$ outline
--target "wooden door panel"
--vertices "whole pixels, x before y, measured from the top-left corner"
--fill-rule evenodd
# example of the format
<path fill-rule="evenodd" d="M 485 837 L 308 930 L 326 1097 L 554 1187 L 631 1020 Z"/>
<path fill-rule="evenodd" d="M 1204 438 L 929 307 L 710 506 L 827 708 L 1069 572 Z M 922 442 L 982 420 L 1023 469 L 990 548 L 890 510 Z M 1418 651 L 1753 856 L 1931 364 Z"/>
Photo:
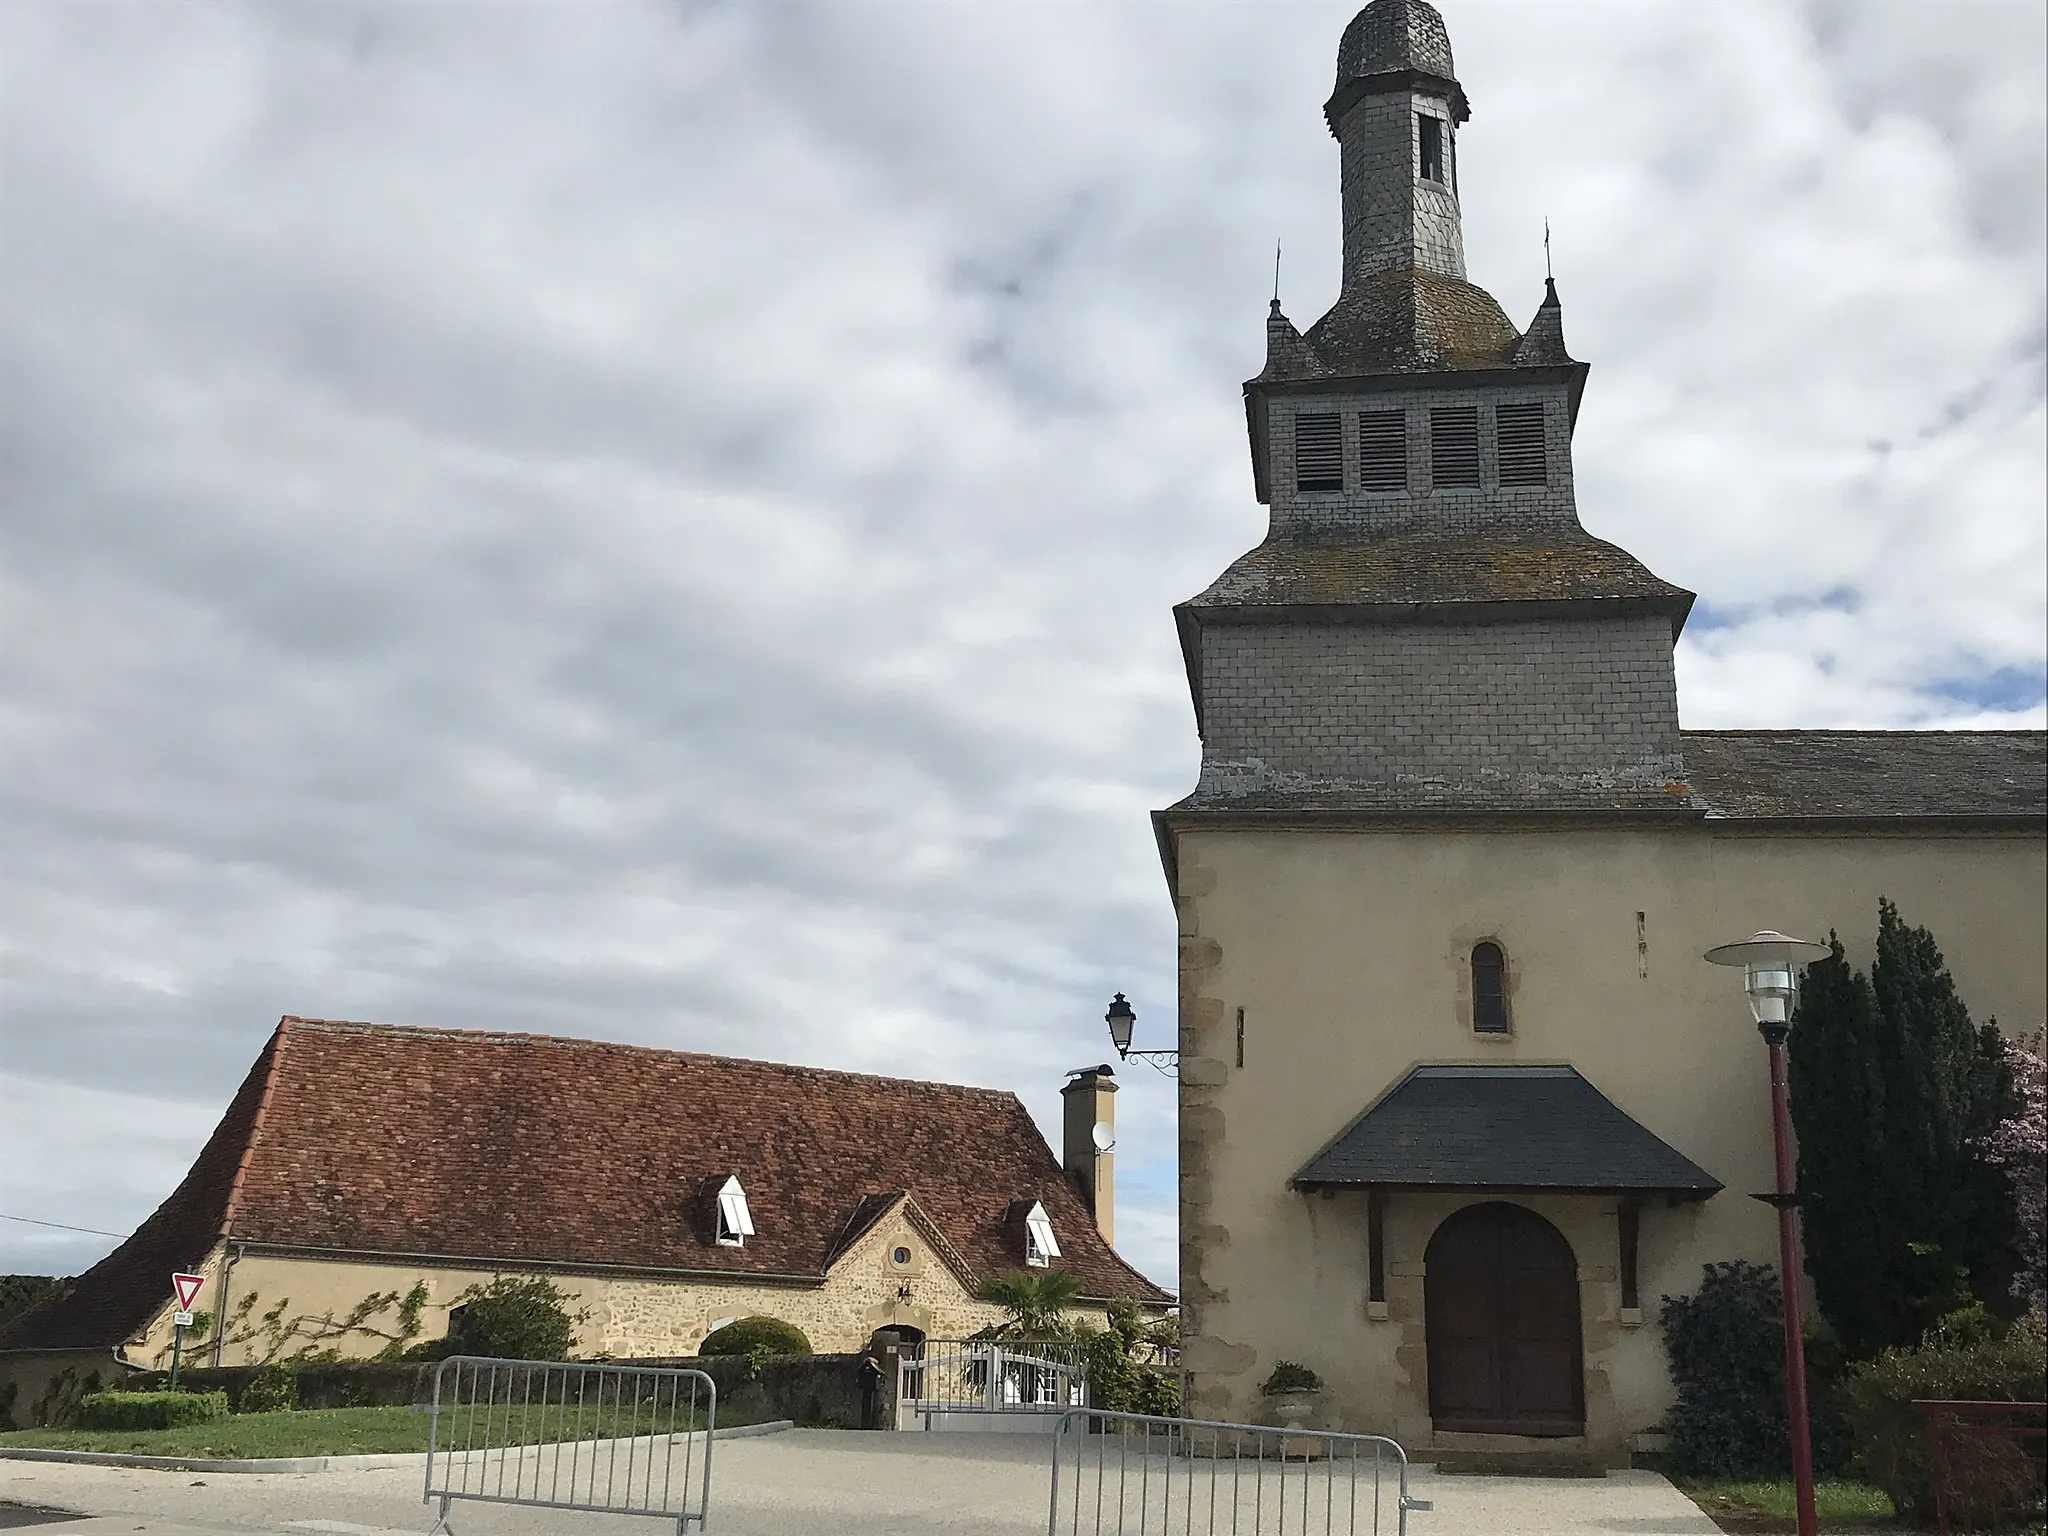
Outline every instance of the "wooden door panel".
<path fill-rule="evenodd" d="M 1576 1434 L 1583 1430 L 1583 1375 L 1576 1262 L 1569 1245 L 1549 1222 L 1522 1207 L 1496 1201 L 1459 1211 L 1438 1228 L 1426 1255 L 1425 1314 L 1431 1415 L 1439 1429 L 1546 1435 Z"/>

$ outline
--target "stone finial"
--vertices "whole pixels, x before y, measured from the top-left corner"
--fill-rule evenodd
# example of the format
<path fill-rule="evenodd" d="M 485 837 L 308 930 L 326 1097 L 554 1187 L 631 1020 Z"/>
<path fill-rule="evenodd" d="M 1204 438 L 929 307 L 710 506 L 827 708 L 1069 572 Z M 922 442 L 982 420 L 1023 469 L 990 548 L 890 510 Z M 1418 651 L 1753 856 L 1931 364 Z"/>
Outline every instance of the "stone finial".
<path fill-rule="evenodd" d="M 1574 362 L 1567 351 L 1562 327 L 1561 306 L 1553 278 L 1546 278 L 1546 295 L 1515 353 L 1514 362 L 1516 366 L 1541 366 Z"/>
<path fill-rule="evenodd" d="M 1309 350 L 1301 334 L 1282 311 L 1278 298 L 1271 301 L 1267 323 L 1267 352 L 1265 364 L 1259 377 L 1266 379 L 1301 377 L 1312 371 Z"/>

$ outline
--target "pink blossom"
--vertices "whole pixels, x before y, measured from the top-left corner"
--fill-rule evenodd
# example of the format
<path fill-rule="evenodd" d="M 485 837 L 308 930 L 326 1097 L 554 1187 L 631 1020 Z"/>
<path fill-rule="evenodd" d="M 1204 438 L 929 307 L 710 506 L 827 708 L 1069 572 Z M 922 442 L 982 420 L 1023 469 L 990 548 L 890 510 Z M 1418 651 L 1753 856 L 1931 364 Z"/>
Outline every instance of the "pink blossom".
<path fill-rule="evenodd" d="M 2013 1185 L 2026 1263 L 2014 1286 L 2015 1293 L 2039 1304 L 2048 1290 L 2048 1266 L 2044 1266 L 2044 1243 L 2048 1237 L 2048 1148 L 2048 1031 L 2038 1030 L 2030 1035 L 2006 1040 L 2005 1047 L 2021 1102 L 2019 1109 L 1986 1138 L 1983 1149 L 1987 1160 L 2004 1168 Z"/>

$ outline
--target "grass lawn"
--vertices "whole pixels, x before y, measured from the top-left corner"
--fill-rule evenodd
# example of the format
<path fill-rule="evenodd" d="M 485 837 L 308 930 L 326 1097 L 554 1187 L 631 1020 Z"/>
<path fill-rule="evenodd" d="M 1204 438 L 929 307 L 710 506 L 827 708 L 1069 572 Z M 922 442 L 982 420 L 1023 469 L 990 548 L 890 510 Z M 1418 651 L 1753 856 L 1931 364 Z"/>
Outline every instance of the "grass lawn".
<path fill-rule="evenodd" d="M 425 1452 L 428 1442 L 429 1416 L 408 1406 L 347 1408 L 235 1415 L 208 1423 L 156 1431 L 26 1430 L 0 1433 L 0 1449 L 26 1447 L 239 1459 L 382 1453 Z M 578 1431 L 576 1410 L 551 1407 L 544 1417 L 536 1408 L 523 1421 L 515 1411 L 508 1424 L 502 1408 L 487 1426 L 481 1411 L 472 1422 L 450 1424 L 444 1414 L 442 1444 L 482 1446 L 576 1438 Z M 634 1434 L 634 1415 L 608 1409 L 600 1416 L 593 1410 L 582 1419 L 582 1436 Z M 721 1426 L 754 1421 L 742 1413 L 720 1412 Z M 657 1426 L 651 1416 L 641 1415 L 636 1432 L 647 1433 Z M 686 1415 L 676 1415 L 675 1428 L 702 1427 Z M 664 1409 L 658 1427 L 668 1432 L 671 1417 Z"/>
<path fill-rule="evenodd" d="M 1796 1511 L 1791 1480 L 1716 1480 L 1673 1477 L 1674 1484 L 1728 1531 L 1793 1531 Z M 1815 1509 L 1822 1528 L 1910 1530 L 1897 1523 L 1889 1498 L 1877 1487 L 1854 1481 L 1822 1480 L 1816 1486 Z"/>

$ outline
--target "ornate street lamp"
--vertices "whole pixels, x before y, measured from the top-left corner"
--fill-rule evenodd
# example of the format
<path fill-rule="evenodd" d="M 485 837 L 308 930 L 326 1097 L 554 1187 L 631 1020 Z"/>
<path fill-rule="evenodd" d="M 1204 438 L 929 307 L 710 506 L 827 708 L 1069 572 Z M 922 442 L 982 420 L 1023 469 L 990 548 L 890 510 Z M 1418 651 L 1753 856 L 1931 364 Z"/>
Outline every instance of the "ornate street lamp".
<path fill-rule="evenodd" d="M 1177 1075 L 1179 1055 L 1177 1050 L 1132 1050 L 1131 1045 L 1135 1022 L 1135 1013 L 1123 993 L 1115 993 L 1105 1017 L 1112 1041 L 1121 1059 L 1126 1060 L 1134 1057 L 1143 1060 L 1166 1075 Z"/>
<path fill-rule="evenodd" d="M 1831 952 L 1828 946 L 1766 930 L 1742 941 L 1710 949 L 1703 958 L 1716 965 L 1745 968 L 1745 989 L 1754 1020 L 1768 1046 L 1776 1191 L 1768 1200 L 1777 1208 L 1786 1360 L 1786 1392 L 1799 1536 L 1815 1536 L 1817 1530 L 1810 1428 L 1806 1386 L 1795 1221 L 1796 1194 L 1791 1153 L 1785 1053 L 1797 991 L 1799 968 Z"/>

